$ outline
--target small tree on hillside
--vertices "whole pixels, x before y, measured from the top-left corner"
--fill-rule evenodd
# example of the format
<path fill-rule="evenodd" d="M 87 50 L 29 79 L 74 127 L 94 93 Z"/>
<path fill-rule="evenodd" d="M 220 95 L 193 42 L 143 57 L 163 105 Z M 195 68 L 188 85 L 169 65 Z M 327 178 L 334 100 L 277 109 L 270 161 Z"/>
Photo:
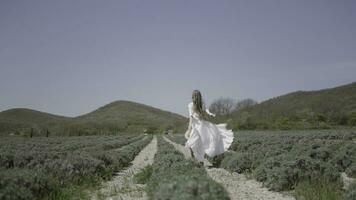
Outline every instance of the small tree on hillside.
<path fill-rule="evenodd" d="M 236 101 L 231 98 L 220 98 L 216 100 L 209 106 L 210 111 L 218 115 L 228 115 L 233 111 L 235 103 L 235 102 Z"/>
<path fill-rule="evenodd" d="M 254 100 L 250 98 L 245 99 L 241 100 L 236 103 L 235 110 L 239 111 L 237 110 L 239 110 L 253 106 L 257 104 L 257 101 Z"/>

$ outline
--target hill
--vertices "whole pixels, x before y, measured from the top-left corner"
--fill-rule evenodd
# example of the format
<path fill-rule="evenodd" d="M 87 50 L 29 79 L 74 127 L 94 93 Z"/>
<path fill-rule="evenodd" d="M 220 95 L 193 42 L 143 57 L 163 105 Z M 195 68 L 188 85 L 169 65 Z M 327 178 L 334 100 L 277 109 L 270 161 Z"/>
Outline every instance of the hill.
<path fill-rule="evenodd" d="M 353 83 L 333 88 L 332 88 L 315 91 L 297 91 L 284 95 L 269 99 L 251 107 L 234 112 L 230 118 L 230 123 L 233 124 L 234 128 L 243 128 L 252 129 L 259 128 L 263 129 L 268 128 L 280 128 L 284 129 L 291 128 L 326 128 L 335 125 L 356 125 L 356 82 Z"/>
<path fill-rule="evenodd" d="M 172 131 L 183 132 L 186 127 L 187 119 L 183 116 L 142 104 L 128 101 L 115 101 L 87 114 L 73 118 L 54 115 L 29 109 L 12 109 L 0 112 L 0 133 L 17 133 L 29 132 L 31 128 L 35 129 L 37 134 L 43 134 L 47 129 L 52 133 L 59 135 L 82 135 L 95 134 L 118 133 L 138 133 L 143 132 L 145 128 L 150 132 L 160 132 L 171 129 Z"/>
<path fill-rule="evenodd" d="M 62 129 L 63 125 L 69 122 L 73 118 L 55 115 L 47 113 L 29 109 L 23 108 L 15 108 L 17 109 L 12 109 L 0 112 L 0 133 L 20 133 L 29 132 L 32 128 L 38 131 L 36 132 L 38 133 L 40 129 L 42 132 L 48 129 L 55 131 Z"/>
<path fill-rule="evenodd" d="M 71 124 L 71 126 L 82 126 L 87 127 L 88 131 L 95 130 L 117 132 L 142 132 L 145 128 L 152 132 L 161 132 L 169 129 L 180 132 L 183 132 L 186 127 L 187 119 L 183 116 L 156 108 L 142 104 L 128 101 L 116 101 L 99 108 L 92 112 L 75 118 Z"/>

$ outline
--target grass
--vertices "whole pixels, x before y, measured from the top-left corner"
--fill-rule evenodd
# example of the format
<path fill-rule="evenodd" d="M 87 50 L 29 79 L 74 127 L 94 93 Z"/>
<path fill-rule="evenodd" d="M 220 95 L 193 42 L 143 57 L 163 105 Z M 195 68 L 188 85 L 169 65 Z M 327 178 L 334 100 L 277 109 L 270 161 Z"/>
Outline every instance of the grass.
<path fill-rule="evenodd" d="M 80 185 L 74 185 L 76 184 L 68 185 L 68 186 L 57 191 L 52 192 L 49 196 L 47 196 L 40 200 L 49 200 L 53 199 L 58 200 L 69 200 L 67 199 L 76 200 L 88 200 L 90 199 L 90 195 L 89 191 L 92 191 L 96 189 L 100 185 L 100 181 L 96 181 L 92 182 L 87 182 Z"/>
<path fill-rule="evenodd" d="M 142 169 L 137 173 L 134 176 L 134 182 L 138 184 L 146 184 L 147 182 L 150 178 L 152 174 L 153 170 L 152 165 L 148 165 Z"/>
<path fill-rule="evenodd" d="M 334 183 L 323 180 L 319 180 L 317 181 L 305 181 L 301 182 L 296 186 L 295 191 L 295 196 L 297 200 L 342 200 L 343 198 L 342 192 L 339 185 Z"/>

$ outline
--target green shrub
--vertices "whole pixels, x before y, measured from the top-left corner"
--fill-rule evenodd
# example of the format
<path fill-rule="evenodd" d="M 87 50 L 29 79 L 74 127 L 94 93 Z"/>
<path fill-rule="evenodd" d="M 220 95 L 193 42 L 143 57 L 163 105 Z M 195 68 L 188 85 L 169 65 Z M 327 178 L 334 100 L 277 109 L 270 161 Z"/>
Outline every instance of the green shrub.
<path fill-rule="evenodd" d="M 354 163 L 348 167 L 345 171 L 347 174 L 349 176 L 353 178 L 356 178 L 356 163 Z"/>
<path fill-rule="evenodd" d="M 351 176 L 355 176 L 356 172 L 356 147 L 352 139 L 355 137 L 356 133 L 349 130 L 317 130 L 315 131 L 275 131 L 271 132 L 265 131 L 253 131 L 237 132 L 233 143 L 230 148 L 236 153 L 227 154 L 225 153 L 221 162 L 220 166 L 228 170 L 240 173 L 251 171 L 254 177 L 270 189 L 277 191 L 294 189 L 299 182 L 308 181 L 315 181 L 319 178 L 324 178 L 330 182 L 335 182 L 339 189 L 341 187 L 340 172 L 345 172 Z"/>
<path fill-rule="evenodd" d="M 334 157 L 331 162 L 338 167 L 339 170 L 342 171 L 346 170 L 349 167 L 354 163 L 356 164 L 356 147 L 354 143 L 350 143 L 343 145 L 336 153 Z"/>
<path fill-rule="evenodd" d="M 344 197 L 345 199 L 346 200 L 355 200 L 356 198 L 356 183 L 354 183 L 350 185 L 346 192 Z"/>
<path fill-rule="evenodd" d="M 250 153 L 234 153 L 234 154 L 230 156 L 226 156 L 221 162 L 221 166 L 227 170 L 239 173 L 247 172 L 251 170 L 252 162 L 251 158 L 254 156 Z"/>
<path fill-rule="evenodd" d="M 293 189 L 296 184 L 301 181 L 308 180 L 313 181 L 324 177 L 328 181 L 337 183 L 341 185 L 340 175 L 337 169 L 329 163 L 311 159 L 307 157 L 296 157 L 294 158 L 290 157 L 286 157 L 286 159 L 281 162 L 279 166 L 276 166 L 272 168 L 264 168 L 265 175 L 264 180 L 264 185 L 273 190 L 278 191 Z"/>
<path fill-rule="evenodd" d="M 3 138 L 0 141 L 0 199 L 36 199 L 45 198 L 54 199 L 58 198 L 67 199 L 71 199 L 70 195 L 75 195 L 80 193 L 75 188 L 79 188 L 85 185 L 94 185 L 104 179 L 110 179 L 115 171 L 121 170 L 123 167 L 127 167 L 130 163 L 141 150 L 145 146 L 151 141 L 152 136 L 148 136 L 144 138 L 141 136 L 83 136 L 79 137 L 38 138 L 33 138 L 30 140 L 24 140 L 20 138 Z"/>
<path fill-rule="evenodd" d="M 197 174 L 193 174 L 188 176 L 186 175 L 180 175 L 172 176 L 171 178 L 162 180 L 153 195 L 152 199 L 159 199 L 164 200 L 162 199 L 179 200 L 190 200 L 194 199 L 205 200 L 215 200 L 217 199 L 222 200 L 226 200 L 230 199 L 223 187 L 206 176 L 204 176 Z"/>
<path fill-rule="evenodd" d="M 348 123 L 347 121 L 348 125 L 352 126 L 356 126 L 356 112 L 351 112 L 353 113 L 349 114 L 348 119 Z"/>
<path fill-rule="evenodd" d="M 179 152 L 171 145 L 159 138 L 158 143 L 158 152 L 156 153 L 154 162 L 152 166 L 152 174 L 146 186 L 147 193 L 150 199 L 169 199 L 173 200 L 188 199 L 220 199 L 225 200 L 229 199 L 228 194 L 221 185 L 215 182 L 207 176 L 205 169 L 196 162 L 192 160 L 186 160 L 183 155 Z"/>
<path fill-rule="evenodd" d="M 264 163 L 257 167 L 254 172 L 254 176 L 256 179 L 257 180 L 263 182 L 267 180 L 267 173 L 276 167 L 280 167 L 282 164 L 285 157 L 284 155 L 280 155 L 278 156 L 272 157 L 267 159 Z"/>
<path fill-rule="evenodd" d="M 321 179 L 322 180 L 310 181 L 305 181 L 298 183 L 298 184 L 295 189 L 295 195 L 297 200 L 342 200 L 342 193 L 338 185 L 332 182 L 331 182 Z"/>
<path fill-rule="evenodd" d="M 0 199 L 7 200 L 24 200 L 33 199 L 46 196 L 51 192 L 59 189 L 59 185 L 54 178 L 47 174 L 42 171 L 21 169 L 13 169 L 9 170 L 4 170 L 0 171 L 0 175 L 1 179 L 0 184 Z"/>
<path fill-rule="evenodd" d="M 134 182 L 140 184 L 146 184 L 146 183 L 150 178 L 152 174 L 153 169 L 152 166 L 153 165 L 148 165 L 142 169 L 137 173 L 134 176 Z"/>
<path fill-rule="evenodd" d="M 231 152 L 225 152 L 225 153 L 215 156 L 211 158 L 212 157 L 208 157 L 208 161 L 214 166 L 212 167 L 219 167 L 221 166 L 221 162 L 227 157 L 232 156 L 230 155 L 234 153 Z"/>

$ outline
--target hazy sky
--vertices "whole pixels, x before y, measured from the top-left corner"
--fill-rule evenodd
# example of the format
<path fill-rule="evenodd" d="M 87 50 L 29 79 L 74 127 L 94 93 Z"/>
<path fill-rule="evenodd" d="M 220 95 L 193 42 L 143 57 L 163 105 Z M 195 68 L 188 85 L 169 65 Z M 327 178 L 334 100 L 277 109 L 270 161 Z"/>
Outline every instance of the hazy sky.
<path fill-rule="evenodd" d="M 350 0 L 304 0 L 257 1 L 249 0 L 195 0 L 129 1 L 117 0 L 59 0 L 55 1 L 47 0 L 0 0 L 0 111 L 16 107 L 25 107 L 61 115 L 74 116 L 86 113 L 115 100 L 132 100 L 182 114 L 187 115 L 187 106 L 193 89 L 201 89 L 207 104 L 217 98 L 226 96 L 238 99 L 250 97 L 259 101 L 297 90 L 313 90 L 332 87 L 356 81 L 356 1 Z"/>

